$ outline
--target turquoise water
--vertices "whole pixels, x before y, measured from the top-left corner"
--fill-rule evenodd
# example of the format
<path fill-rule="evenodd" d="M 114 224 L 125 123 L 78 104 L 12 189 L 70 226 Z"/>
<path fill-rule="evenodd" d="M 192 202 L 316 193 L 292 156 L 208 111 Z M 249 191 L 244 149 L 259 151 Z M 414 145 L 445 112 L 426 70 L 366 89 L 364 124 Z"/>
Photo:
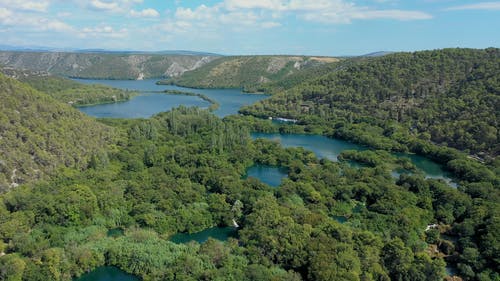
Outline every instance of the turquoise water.
<path fill-rule="evenodd" d="M 259 165 L 256 165 L 251 167 L 247 170 L 246 177 L 253 177 L 259 179 L 260 181 L 273 187 L 278 187 L 281 183 L 282 179 L 287 177 L 288 172 L 286 168 L 279 167 L 275 167 Z"/>
<path fill-rule="evenodd" d="M 449 276 L 458 276 L 458 268 L 455 266 L 451 265 L 447 265 L 445 268 L 446 275 Z"/>
<path fill-rule="evenodd" d="M 229 237 L 237 238 L 237 228 L 233 227 L 214 227 L 195 233 L 191 234 L 185 233 L 179 233 L 174 235 L 170 238 L 170 242 L 171 241 L 178 244 L 187 243 L 191 241 L 195 241 L 199 243 L 203 243 L 210 238 L 216 239 L 222 241 L 226 241 Z"/>
<path fill-rule="evenodd" d="M 88 84 L 102 84 L 118 88 L 137 91 L 142 93 L 128 101 L 118 103 L 98 105 L 78 108 L 83 112 L 96 117 L 137 118 L 147 118 L 157 113 L 167 111 L 180 105 L 207 108 L 210 104 L 206 101 L 196 96 L 170 95 L 150 92 L 154 91 L 175 90 L 202 94 L 218 102 L 220 106 L 214 113 L 220 117 L 236 114 L 242 106 L 254 103 L 269 96 L 265 95 L 247 94 L 238 89 L 197 89 L 187 88 L 170 85 L 156 85 L 156 80 L 152 79 L 144 80 L 97 80 L 75 79 L 75 81 Z M 326 158 L 336 162 L 338 155 L 345 150 L 367 150 L 367 147 L 340 140 L 318 135 L 282 134 L 253 133 L 252 138 L 264 138 L 279 141 L 284 147 L 303 147 L 313 152 L 320 158 Z M 457 186 L 451 180 L 449 174 L 438 164 L 427 158 L 412 154 L 394 154 L 398 157 L 408 157 L 416 167 L 423 171 L 427 178 L 443 179 L 452 186 Z M 253 171 L 258 178 L 272 186 L 277 186 L 278 179 L 273 178 L 276 171 L 262 169 L 261 171 Z M 392 176 L 399 177 L 398 171 L 394 171 Z"/>
<path fill-rule="evenodd" d="M 325 158 L 334 161 L 338 161 L 337 157 L 343 150 L 365 150 L 369 148 L 342 140 L 329 138 L 324 136 L 316 135 L 294 134 L 262 133 L 252 133 L 252 139 L 261 138 L 268 139 L 280 142 L 285 147 L 302 147 L 315 153 L 318 158 Z M 452 181 L 449 173 L 443 170 L 442 166 L 425 157 L 413 154 L 394 153 L 394 155 L 398 157 L 404 157 L 409 158 L 414 165 L 423 172 L 424 172 L 427 178 L 443 179 L 453 187 L 457 186 Z M 399 177 L 400 171 L 393 171 L 393 177 Z"/>
<path fill-rule="evenodd" d="M 366 150 L 366 147 L 355 144 L 342 140 L 334 139 L 319 135 L 291 134 L 267 133 L 251 133 L 253 139 L 260 138 L 268 139 L 280 142 L 283 147 L 302 147 L 315 153 L 318 158 L 325 158 L 334 161 L 338 160 L 337 158 L 340 153 L 345 150 Z"/>
<path fill-rule="evenodd" d="M 99 267 L 75 280 L 76 281 L 138 281 L 141 280 L 137 277 L 129 274 L 115 267 L 107 266 L 102 266 L 104 267 Z"/>
<path fill-rule="evenodd" d="M 113 103 L 90 106 L 80 107 L 77 109 L 91 116 L 102 118 L 106 117 L 121 118 L 147 118 L 157 113 L 167 111 L 171 109 L 182 105 L 197 106 L 203 108 L 208 108 L 209 103 L 195 96 L 170 95 L 155 93 L 142 93 L 142 94 L 124 102 Z"/>
<path fill-rule="evenodd" d="M 113 238 L 119 237 L 124 235 L 124 230 L 121 228 L 115 228 L 113 229 L 109 229 L 107 233 L 107 236 L 110 237 L 115 237 Z"/>
<path fill-rule="evenodd" d="M 347 220 L 347 217 L 343 216 L 334 216 L 333 218 L 338 222 L 342 224 L 346 222 L 347 222 L 348 218 Z"/>
<path fill-rule="evenodd" d="M 174 90 L 204 95 L 215 101 L 219 104 L 219 108 L 213 112 L 218 116 L 222 117 L 233 114 L 237 114 L 239 109 L 243 106 L 252 104 L 268 97 L 268 95 L 243 93 L 240 89 L 197 89 L 187 88 L 170 85 L 156 85 L 156 80 L 152 79 L 144 80 L 104 80 L 74 79 L 75 81 L 86 84 L 102 84 L 117 88 L 136 91 L 142 93 L 128 101 L 116 103 L 82 107 L 78 108 L 83 112 L 89 115 L 96 117 L 133 118 L 148 118 L 157 113 L 166 111 L 181 105 L 208 108 L 210 103 L 196 96 L 172 95 L 157 93 L 151 93 L 169 90 Z"/>

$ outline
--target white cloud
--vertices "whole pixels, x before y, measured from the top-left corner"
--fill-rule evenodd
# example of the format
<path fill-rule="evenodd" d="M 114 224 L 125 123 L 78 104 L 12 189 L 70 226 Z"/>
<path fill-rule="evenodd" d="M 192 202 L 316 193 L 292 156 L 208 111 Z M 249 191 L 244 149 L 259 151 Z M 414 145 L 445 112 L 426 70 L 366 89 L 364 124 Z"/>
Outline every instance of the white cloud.
<path fill-rule="evenodd" d="M 93 11 L 102 12 L 106 12 L 127 14 L 131 15 L 134 10 L 134 16 L 140 17 L 141 15 L 136 13 L 141 13 L 145 10 L 155 10 L 147 8 L 143 10 L 138 10 L 132 8 L 136 5 L 143 3 L 143 0 L 69 0 L 79 7 L 88 9 Z M 151 11 L 148 12 L 151 13 Z"/>
<path fill-rule="evenodd" d="M 58 15 L 57 16 L 61 18 L 67 18 L 72 16 L 74 14 L 70 12 L 60 12 L 56 14 Z"/>
<path fill-rule="evenodd" d="M 337 12 L 333 11 L 328 11 L 317 13 L 307 13 L 303 18 L 309 21 L 338 24 L 346 24 L 350 23 L 354 20 L 388 19 L 403 21 L 418 20 L 424 20 L 433 18 L 429 14 L 417 11 L 391 10 L 379 10 L 357 9 L 350 10 Z"/>
<path fill-rule="evenodd" d="M 97 0 L 93 0 L 88 3 L 90 9 L 92 9 L 102 11 L 115 11 L 119 10 L 119 4 L 116 2 L 108 2 Z"/>
<path fill-rule="evenodd" d="M 43 31 L 47 31 L 66 32 L 70 32 L 74 31 L 74 28 L 68 24 L 58 20 L 48 19 L 43 18 L 45 19 L 42 19 L 38 20 L 38 28 Z"/>
<path fill-rule="evenodd" d="M 229 10 L 248 9 L 258 9 L 279 10 L 286 9 L 286 8 L 282 0 L 255 0 L 251 1 L 245 0 L 225 0 L 224 5 L 225 3 L 225 7 Z"/>
<path fill-rule="evenodd" d="M 281 26 L 281 24 L 277 22 L 267 21 L 269 22 L 265 22 L 261 23 L 261 27 L 264 28 L 273 28 Z"/>
<path fill-rule="evenodd" d="M 180 7 L 176 10 L 175 14 L 175 18 L 182 20 L 215 20 L 219 16 L 223 15 L 220 5 L 216 5 L 212 7 L 207 6 L 202 4 L 193 10 L 190 8 L 186 8 Z"/>
<path fill-rule="evenodd" d="M 255 0 L 251 1 L 245 0 L 224 0 L 211 6 L 201 5 L 195 8 L 185 8 L 181 7 L 177 8 L 173 19 L 169 19 L 165 25 L 170 30 L 174 31 L 178 28 L 185 30 L 192 27 L 200 28 L 208 26 L 212 29 L 217 26 L 221 26 L 236 29 L 240 27 L 249 27 L 272 28 L 281 26 L 280 20 L 287 16 L 293 16 L 303 20 L 328 24 L 348 24 L 355 20 L 365 20 L 386 19 L 404 21 L 432 19 L 432 15 L 420 11 L 389 9 L 378 9 L 362 6 L 358 6 L 352 2 L 345 0 Z"/>
<path fill-rule="evenodd" d="M 52 19 L 44 17 L 40 17 L 35 15 L 15 12 L 5 8 L 0 8 L 0 24 L 13 27 L 22 31 L 42 31 L 65 32 L 71 32 L 75 29 L 73 27 L 66 23 L 56 19 Z"/>
<path fill-rule="evenodd" d="M 83 38 L 92 37 L 96 37 L 117 38 L 124 38 L 128 36 L 128 30 L 124 28 L 120 29 L 121 30 L 116 30 L 112 27 L 108 25 L 103 25 L 105 26 L 90 27 L 86 27 L 82 29 L 79 35 L 79 36 Z"/>
<path fill-rule="evenodd" d="M 0 7 L 7 7 L 16 11 L 23 11 L 40 12 L 46 12 L 50 4 L 50 2 L 46 0 L 34 1 L 29 1 L 9 0 L 0 0 Z"/>
<path fill-rule="evenodd" d="M 135 17 L 159 17 L 160 15 L 158 11 L 154 9 L 148 8 L 149 9 L 144 9 L 140 11 L 133 10 L 133 9 L 129 11 L 130 16 Z"/>
<path fill-rule="evenodd" d="M 481 2 L 479 3 L 472 4 L 457 6 L 451 7 L 445 10 L 500 10 L 500 2 Z"/>
<path fill-rule="evenodd" d="M 417 11 L 395 10 L 369 10 L 367 11 L 361 11 L 352 14 L 352 19 L 390 19 L 406 21 L 409 20 L 422 20 L 431 19 L 432 15 L 423 12 Z"/>
<path fill-rule="evenodd" d="M 7 20 L 12 15 L 12 11 L 9 10 L 5 8 L 0 8 L 0 21 L 2 21 L 2 22 Z"/>

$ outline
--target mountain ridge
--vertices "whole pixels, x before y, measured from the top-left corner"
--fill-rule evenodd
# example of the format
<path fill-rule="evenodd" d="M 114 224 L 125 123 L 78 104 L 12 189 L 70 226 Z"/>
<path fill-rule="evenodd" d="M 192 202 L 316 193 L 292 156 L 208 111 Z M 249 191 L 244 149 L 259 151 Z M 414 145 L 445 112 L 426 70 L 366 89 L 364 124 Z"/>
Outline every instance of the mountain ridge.
<path fill-rule="evenodd" d="M 18 69 L 26 69 L 34 71 L 44 71 L 54 75 L 77 78 L 98 79 L 126 79 L 130 80 L 151 78 L 170 77 L 178 76 L 189 70 L 195 69 L 219 57 L 217 56 L 185 55 L 138 54 L 108 53 L 87 53 L 65 52 L 0 51 L 0 65 L 11 67 Z"/>

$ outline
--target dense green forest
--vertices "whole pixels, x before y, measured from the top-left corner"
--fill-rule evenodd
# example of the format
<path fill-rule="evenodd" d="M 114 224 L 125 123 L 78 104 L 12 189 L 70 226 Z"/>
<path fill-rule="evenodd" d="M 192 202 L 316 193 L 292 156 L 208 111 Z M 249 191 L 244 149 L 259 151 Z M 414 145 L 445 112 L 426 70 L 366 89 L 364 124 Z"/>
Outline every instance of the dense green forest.
<path fill-rule="evenodd" d="M 138 93 L 131 91 L 118 89 L 103 85 L 95 84 L 83 84 L 70 79 L 51 75 L 45 72 L 41 72 L 26 70 L 20 70 L 8 67 L 0 67 L 0 72 L 7 76 L 18 80 L 27 84 L 38 91 L 48 94 L 57 100 L 75 106 L 83 106 L 124 101 L 128 100 Z"/>
<path fill-rule="evenodd" d="M 340 61 L 336 58 L 320 57 L 282 56 L 237 56 L 235 57 L 224 57 L 214 60 L 195 70 L 189 71 L 178 77 L 174 77 L 161 82 L 164 84 L 175 84 L 181 86 L 196 88 L 243 88 L 248 91 L 258 91 L 261 84 L 284 80 L 289 76 L 330 63 Z"/>
<path fill-rule="evenodd" d="M 106 144 L 110 143 L 114 135 L 113 129 L 95 121 L 78 111 L 24 84 L 0 74 L 0 190 L 4 191 L 9 188 L 27 182 L 42 178 L 46 175 L 52 173 L 57 167 L 62 166 L 82 168 L 86 167 L 91 155 L 105 149 Z"/>
<path fill-rule="evenodd" d="M 375 147 L 398 150 L 411 148 L 408 142 L 414 138 L 460 149 L 482 156 L 497 156 L 500 149 L 500 132 L 498 128 L 500 109 L 500 50 L 493 48 L 483 50 L 461 49 L 450 49 L 409 53 L 397 53 L 381 57 L 361 60 L 317 78 L 308 80 L 291 89 L 279 93 L 268 99 L 243 109 L 243 113 L 261 117 L 275 116 L 299 119 L 301 124 L 306 124 L 325 134 L 369 144 Z"/>
<path fill-rule="evenodd" d="M 221 119 L 206 110 L 182 107 L 145 119 L 92 119 L 21 82 L 0 75 L 0 179 L 3 189 L 0 193 L 0 281 L 70 280 L 102 265 L 116 266 L 145 280 L 378 280 L 444 280 L 446 265 L 453 266 L 463 280 L 500 280 L 500 162 L 495 159 L 498 143 L 487 142 L 461 147 L 447 139 L 448 145 L 436 138 L 433 130 L 462 128 L 455 133 L 475 140 L 485 132 L 468 131 L 467 119 L 497 129 L 499 49 L 475 50 L 448 50 L 398 54 L 324 66 L 266 86 L 278 92 L 273 97 L 241 111 L 255 116 L 231 116 Z M 317 158 L 313 153 L 302 148 L 283 148 L 278 142 L 250 138 L 251 131 L 326 134 L 369 145 L 371 149 L 360 151 L 344 151 L 337 162 Z M 388 150 L 417 152 L 445 165 L 460 181 L 457 189 L 441 180 L 424 178 L 407 159 L 394 157 Z M 204 243 L 175 244 L 169 240 L 176 233 L 193 233 L 216 226 L 232 226 L 234 221 L 239 225 L 237 237 L 222 241 L 210 239 Z M 278 188 L 273 188 L 245 174 L 254 165 L 284 167 L 289 173 Z M 267 116 L 299 118 L 298 124 L 274 124 Z M 469 158 L 467 152 L 486 153 L 491 157 L 484 164 Z M 66 87 L 40 83 L 46 92 Z M 395 178 L 390 172 L 398 169 L 413 171 Z M 114 229 L 123 230 L 123 235 L 108 235 Z"/>
<path fill-rule="evenodd" d="M 96 84 L 90 85 L 79 83 L 69 79 L 55 76 L 32 76 L 20 77 L 19 80 L 29 85 L 37 90 L 48 94 L 57 100 L 63 102 L 76 106 L 80 106 L 125 101 L 137 94 L 136 92 L 118 89 L 103 85 Z"/>
<path fill-rule="evenodd" d="M 399 164 L 386 153 L 365 154 L 358 159 L 379 158 L 368 167 L 356 169 L 343 162 L 337 163 L 321 160 L 302 148 L 283 149 L 276 142 L 249 139 L 249 127 L 240 125 L 237 121 L 219 119 L 207 111 L 194 108 L 180 108 L 146 120 L 102 120 L 124 134 L 117 140 L 117 149 L 94 155 L 85 171 L 65 167 L 49 180 L 18 187 L 0 197 L 0 226 L 1 250 L 7 254 L 0 257 L 0 275 L 3 280 L 68 280 L 100 265 L 113 265 L 148 280 L 443 280 L 445 260 L 456 265 L 464 280 L 497 280 L 499 262 L 499 193 L 488 180 L 478 183 L 463 181 L 459 191 L 438 180 L 426 180 L 419 174 L 402 176 L 395 182 L 386 163 Z M 211 240 L 201 245 L 194 243 L 177 245 L 168 240 L 171 235 L 180 232 L 196 232 L 216 225 L 223 226 L 231 224 L 233 218 L 240 224 L 238 238 L 223 242 Z M 289 176 L 276 190 L 252 178 L 242 179 L 246 169 L 254 164 L 277 165 L 289 168 Z M 124 236 L 108 237 L 107 231 L 118 227 L 125 230 Z M 438 223 L 439 229 L 425 231 L 427 224 Z M 337 216 L 347 217 L 345 224 L 335 220 Z"/>

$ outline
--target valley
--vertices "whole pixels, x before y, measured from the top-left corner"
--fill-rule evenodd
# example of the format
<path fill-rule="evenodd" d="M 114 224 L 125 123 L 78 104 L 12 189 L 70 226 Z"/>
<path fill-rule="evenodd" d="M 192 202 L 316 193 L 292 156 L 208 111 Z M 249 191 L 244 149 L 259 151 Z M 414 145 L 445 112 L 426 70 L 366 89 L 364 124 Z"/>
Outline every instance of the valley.
<path fill-rule="evenodd" d="M 0 74 L 2 107 L 0 111 L 0 253 L 0 279 L 14 280 L 128 280 L 442 280 L 451 274 L 463 280 L 494 280 L 498 279 L 500 174 L 498 156 L 499 72 L 499 49 L 449 49 L 357 58 L 340 58 L 276 56 L 247 56 L 213 58 L 195 67 L 197 57 L 182 58 L 186 68 L 162 84 L 152 70 L 139 81 L 130 67 L 119 68 L 124 73 L 105 73 L 130 56 L 105 54 L 70 55 L 52 54 L 2 54 L 11 66 L 23 68 L 33 59 L 32 71 L 48 71 L 52 75 L 12 75 L 15 79 Z M 68 60 L 99 61 L 78 72 L 63 67 Z"/>

